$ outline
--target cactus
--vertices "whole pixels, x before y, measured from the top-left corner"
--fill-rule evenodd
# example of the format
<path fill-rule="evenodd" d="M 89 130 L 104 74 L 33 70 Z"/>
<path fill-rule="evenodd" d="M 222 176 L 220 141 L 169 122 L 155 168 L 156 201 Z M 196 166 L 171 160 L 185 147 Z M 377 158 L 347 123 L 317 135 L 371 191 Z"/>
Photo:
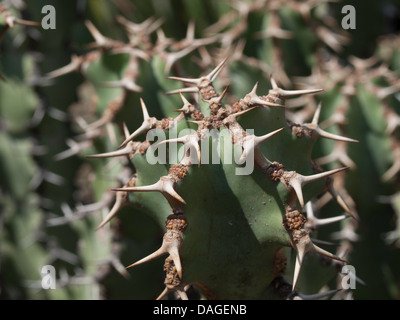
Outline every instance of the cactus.
<path fill-rule="evenodd" d="M 127 1 L 97 1 L 56 3 L 57 29 L 44 31 L 40 26 L 42 1 L 4 1 L 0 10 L 3 16 L 1 75 L 1 177 L 1 200 L 4 212 L 0 219 L 1 241 L 0 297 L 5 298 L 52 299 L 157 299 L 178 298 L 235 299 L 398 298 L 399 223 L 398 178 L 399 174 L 398 119 L 398 36 L 393 34 L 378 38 L 370 57 L 358 54 L 366 43 L 356 45 L 357 30 L 345 32 L 334 15 L 345 3 L 281 1 L 228 2 L 184 1 L 185 16 L 174 17 L 176 2 L 165 1 L 163 10 L 154 2 L 138 3 Z M 57 290 L 42 290 L 40 268 L 45 265 L 55 266 Z M 345 274 L 345 265 L 354 267 L 357 274 Z M 356 290 L 348 290 L 344 283 L 356 281 Z M 210 13 L 204 19 L 194 20 L 202 11 Z M 375 264 L 368 263 L 373 255 Z"/>

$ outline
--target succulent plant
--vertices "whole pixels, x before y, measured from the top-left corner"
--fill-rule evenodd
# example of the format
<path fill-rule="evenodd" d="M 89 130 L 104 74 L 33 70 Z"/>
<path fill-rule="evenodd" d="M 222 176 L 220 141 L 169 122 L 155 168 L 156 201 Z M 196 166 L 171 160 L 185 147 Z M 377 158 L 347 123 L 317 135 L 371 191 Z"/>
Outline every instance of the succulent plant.
<path fill-rule="evenodd" d="M 327 1 L 182 1 L 185 14 L 179 15 L 175 1 L 156 2 L 110 1 L 76 1 L 54 3 L 58 15 L 56 30 L 43 30 L 39 23 L 44 1 L 3 1 L 0 10 L 4 18 L 2 35 L 1 90 L 1 200 L 4 213 L 0 216 L 1 244 L 0 294 L 1 298 L 56 299 L 165 299 L 169 298 L 244 299 L 312 299 L 330 297 L 337 299 L 399 297 L 399 212 L 398 179 L 400 171 L 398 133 L 399 122 L 398 34 L 376 35 L 376 43 L 370 48 L 353 40 L 360 30 L 343 30 L 335 14 L 345 4 Z M 40 268 L 46 265 L 55 266 L 57 290 L 42 290 Z M 202 12 L 210 13 L 201 19 L 194 19 Z M 349 289 L 348 282 L 357 284 Z"/>

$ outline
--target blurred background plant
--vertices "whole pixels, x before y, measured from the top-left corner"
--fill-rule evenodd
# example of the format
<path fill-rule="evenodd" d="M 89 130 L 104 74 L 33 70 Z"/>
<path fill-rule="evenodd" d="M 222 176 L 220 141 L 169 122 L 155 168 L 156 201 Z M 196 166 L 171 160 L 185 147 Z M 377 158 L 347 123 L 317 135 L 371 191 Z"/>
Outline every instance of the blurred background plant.
<path fill-rule="evenodd" d="M 400 293 L 400 199 L 399 185 L 400 171 L 399 127 L 400 123 L 400 1 L 293 1 L 257 0 L 253 1 L 163 0 L 142 1 L 124 0 L 10 0 L 2 1 L 0 83 L 0 298 L 8 299 L 155 299 L 164 288 L 161 261 L 155 261 L 128 273 L 125 266 L 157 249 L 164 233 L 156 217 L 142 213 L 149 208 L 124 206 L 111 225 L 96 231 L 96 227 L 113 206 L 115 193 L 108 189 L 128 183 L 126 178 L 134 175 L 134 169 L 120 162 L 91 160 L 84 155 L 110 151 L 121 142 L 121 125 L 124 121 L 128 128 L 138 128 L 143 116 L 137 113 L 139 97 L 144 99 L 151 115 L 158 119 L 176 115 L 170 111 L 182 104 L 179 96 L 166 96 L 161 93 L 180 87 L 165 78 L 170 75 L 197 77 L 230 54 L 229 67 L 220 74 L 219 87 L 229 86 L 229 91 L 239 98 L 248 93 L 258 80 L 258 91 L 269 89 L 271 74 L 285 89 L 322 88 L 325 92 L 317 96 L 306 96 L 288 101 L 287 118 L 294 123 L 307 123 L 312 119 L 318 101 L 322 101 L 320 127 L 336 134 L 343 134 L 358 140 L 358 145 L 326 140 L 317 142 L 312 157 L 327 169 L 349 166 L 348 172 L 335 181 L 335 188 L 341 190 L 356 219 L 348 220 L 335 227 L 327 227 L 319 231 L 320 238 L 338 241 L 350 264 L 355 265 L 359 282 L 356 289 L 339 298 L 372 299 L 400 299 Z M 57 271 L 57 290 L 42 290 L 40 272 L 43 265 L 53 265 Z M 56 29 L 45 30 L 31 22 L 42 22 L 42 7 L 50 4 L 56 9 Z M 342 7 L 350 4 L 356 9 L 356 29 L 345 30 L 341 27 Z M 321 216 L 327 216 L 338 207 L 322 195 L 312 205 Z M 309 275 L 301 278 L 299 286 L 308 293 L 322 289 L 312 283 L 314 269 L 310 267 Z"/>

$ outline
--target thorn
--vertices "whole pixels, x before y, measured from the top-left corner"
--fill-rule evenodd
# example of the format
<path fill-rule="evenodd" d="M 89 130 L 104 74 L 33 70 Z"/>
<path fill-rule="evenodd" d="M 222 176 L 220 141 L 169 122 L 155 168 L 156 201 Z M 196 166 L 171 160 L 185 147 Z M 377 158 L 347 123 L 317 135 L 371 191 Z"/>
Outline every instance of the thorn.
<path fill-rule="evenodd" d="M 295 244 L 295 248 L 297 252 L 293 282 L 292 291 L 294 291 L 297 283 L 301 268 L 304 258 L 307 254 L 311 252 L 319 254 L 329 258 L 335 260 L 347 263 L 347 261 L 341 258 L 334 255 L 327 251 L 320 248 L 313 243 L 307 235 L 306 237 L 301 239 Z"/>
<path fill-rule="evenodd" d="M 176 61 L 185 56 L 193 51 L 198 47 L 192 43 L 185 48 L 180 51 L 171 53 L 168 54 L 166 61 L 164 72 L 165 74 L 169 73 L 171 68 Z"/>
<path fill-rule="evenodd" d="M 160 300 L 164 298 L 164 297 L 172 290 L 167 287 L 165 287 L 161 294 L 156 298 L 156 300 Z"/>
<path fill-rule="evenodd" d="M 272 89 L 279 89 L 279 86 L 278 86 L 276 81 L 275 80 L 272 76 L 271 74 L 270 78 L 270 82 L 271 82 Z"/>
<path fill-rule="evenodd" d="M 203 124 L 202 123 L 202 121 L 190 120 L 186 120 L 186 122 L 193 123 L 197 125 Z"/>
<path fill-rule="evenodd" d="M 300 90 L 287 90 L 279 89 L 279 96 L 284 98 L 291 97 L 298 95 L 313 94 L 318 93 L 323 91 L 323 89 L 318 89 Z"/>
<path fill-rule="evenodd" d="M 178 93 L 198 93 L 199 91 L 200 90 L 196 87 L 185 87 L 187 88 L 183 88 L 170 91 L 163 93 L 166 95 L 170 95 Z"/>
<path fill-rule="evenodd" d="M 228 85 L 224 90 L 220 96 L 212 98 L 211 99 L 206 101 L 206 103 L 207 101 L 210 105 L 211 103 L 220 104 L 226 93 L 229 87 Z"/>
<path fill-rule="evenodd" d="M 183 95 L 181 91 L 180 90 L 179 94 L 181 98 L 181 99 L 184 104 L 182 108 L 174 110 L 177 111 L 187 113 L 191 112 L 190 111 L 190 107 L 193 106 Z"/>
<path fill-rule="evenodd" d="M 65 66 L 50 72 L 46 74 L 45 78 L 51 79 L 70 73 L 79 71 L 81 65 L 84 59 L 81 57 L 72 54 L 71 61 L 69 64 Z"/>
<path fill-rule="evenodd" d="M 347 154 L 346 150 L 347 146 L 347 143 L 342 142 L 344 141 L 335 142 L 332 152 L 328 155 L 322 157 L 315 160 L 318 164 L 319 165 L 323 165 L 337 160 L 338 161 L 344 165 L 347 166 L 352 169 L 355 169 L 357 166 Z"/>
<path fill-rule="evenodd" d="M 298 244 L 296 244 L 296 248 L 295 248 L 297 252 L 295 265 L 294 274 L 293 278 L 292 291 L 294 291 L 298 280 L 302 264 L 303 264 L 303 261 L 306 254 L 306 247 L 302 242 Z"/>
<path fill-rule="evenodd" d="M 321 109 L 322 104 L 323 103 L 319 102 L 316 110 L 312 120 L 312 124 L 316 125 L 316 126 L 318 125 Z"/>
<path fill-rule="evenodd" d="M 178 276 L 182 279 L 182 267 L 180 258 L 179 251 L 183 244 L 183 238 L 179 235 L 177 236 L 173 233 L 172 236 L 168 230 L 167 233 L 164 235 L 162 244 L 160 248 L 151 254 L 140 260 L 126 267 L 127 269 L 153 260 L 165 254 L 169 254 L 172 259 L 177 270 Z"/>
<path fill-rule="evenodd" d="M 210 81 L 210 82 L 214 81 L 223 68 L 229 57 L 228 55 L 226 58 L 222 60 L 220 64 L 206 76 L 206 79 Z"/>
<path fill-rule="evenodd" d="M 118 148 L 119 149 L 120 149 L 126 146 L 128 142 L 132 140 L 139 135 L 145 133 L 153 127 L 154 118 L 150 118 L 149 114 L 148 113 L 147 108 L 142 98 L 140 98 L 141 106 L 144 120 L 141 126 L 135 131 L 127 138 L 124 141 Z"/>
<path fill-rule="evenodd" d="M 318 89 L 298 90 L 286 90 L 279 88 L 274 78 L 271 75 L 270 79 L 272 87 L 270 91 L 271 94 L 277 96 L 285 98 L 289 98 L 298 95 L 313 94 L 318 93 L 323 91 L 323 89 Z"/>
<path fill-rule="evenodd" d="M 383 175 L 381 179 L 384 182 L 386 182 L 395 177 L 398 172 L 400 172 L 400 148 L 396 148 L 393 152 L 393 158 L 394 160 L 392 165 Z"/>
<path fill-rule="evenodd" d="M 116 200 L 112 208 L 108 214 L 99 225 L 96 229 L 97 232 L 100 229 L 114 217 L 122 207 L 126 204 L 126 200 L 127 194 L 126 192 L 117 192 L 116 195 Z"/>
<path fill-rule="evenodd" d="M 315 217 L 313 210 L 311 201 L 307 202 L 306 207 L 307 219 L 306 226 L 312 230 L 316 230 L 317 229 L 321 226 L 331 224 L 345 219 L 348 218 L 348 215 L 343 215 L 329 218 L 321 219 Z"/>
<path fill-rule="evenodd" d="M 187 150 L 194 148 L 196 152 L 198 166 L 200 167 L 201 156 L 201 152 L 199 144 L 199 138 L 197 132 L 195 132 L 179 138 L 177 138 L 164 140 L 154 145 L 154 147 L 156 147 L 162 144 L 171 143 L 180 143 L 184 144 L 185 152 L 186 155 Z M 190 152 L 191 157 L 192 156 L 192 152 Z M 191 163 L 197 163 L 195 162 L 197 161 L 193 162 Z"/>
<path fill-rule="evenodd" d="M 86 155 L 86 158 L 106 158 L 122 156 L 127 156 L 136 151 L 135 148 L 135 144 L 134 142 L 130 142 L 122 149 L 106 153 L 97 154 L 93 155 Z"/>
<path fill-rule="evenodd" d="M 160 300 L 166 296 L 169 292 L 173 292 L 174 291 L 178 294 L 182 301 L 183 300 L 189 300 L 187 295 L 185 291 L 178 287 L 172 288 L 165 287 L 165 288 L 161 294 L 156 298 L 156 300 Z"/>
<path fill-rule="evenodd" d="M 142 92 L 143 90 L 143 88 L 138 85 L 134 82 L 132 78 L 128 77 L 126 77 L 122 79 L 117 81 L 108 82 L 104 82 L 100 83 L 101 86 L 108 87 L 121 87 L 126 89 L 127 90 L 135 92 Z"/>
<path fill-rule="evenodd" d="M 284 107 L 283 105 L 274 103 L 261 99 L 256 93 L 258 86 L 258 81 L 253 88 L 250 93 L 247 94 L 244 100 L 251 105 L 255 105 L 253 104 L 266 106 L 273 107 Z"/>
<path fill-rule="evenodd" d="M 331 181 L 328 186 L 328 191 L 331 195 L 336 201 L 345 211 L 347 214 L 357 221 L 359 220 L 355 213 L 353 213 L 341 195 L 337 193 L 338 192 L 334 189 L 333 182 L 334 181 Z"/>
<path fill-rule="evenodd" d="M 95 40 L 95 44 L 92 44 L 88 46 L 91 47 L 96 47 L 98 48 L 111 47 L 113 43 L 117 42 L 104 36 L 98 30 L 91 21 L 87 20 L 86 19 L 85 24 L 87 28 Z"/>
<path fill-rule="evenodd" d="M 195 91 L 194 92 L 198 92 L 200 87 L 204 87 L 211 84 L 213 82 L 220 72 L 228 59 L 228 57 L 227 57 L 216 67 L 207 75 L 203 77 L 197 78 L 191 79 L 193 78 L 186 78 L 170 76 L 168 79 L 175 80 L 191 84 L 197 86 L 195 87 L 191 87 L 190 86 L 191 90 L 197 90 Z M 167 94 L 179 93 L 179 91 L 184 92 L 183 89 L 179 89 L 181 90 L 176 90 L 168 92 Z M 187 92 L 192 92 L 194 91 L 184 91 Z M 187 89 L 189 88 L 184 88 Z"/>
<path fill-rule="evenodd" d="M 320 138 L 321 137 L 337 141 L 349 142 L 353 142 L 358 143 L 359 141 L 357 140 L 345 137 L 330 133 L 324 130 L 317 126 L 313 129 L 317 134 Z"/>
<path fill-rule="evenodd" d="M 344 170 L 346 170 L 350 167 L 345 167 L 337 169 L 336 169 L 308 176 L 304 176 L 295 172 L 292 172 L 292 176 L 288 178 L 288 183 L 293 189 L 295 191 L 298 198 L 300 204 L 302 208 L 304 207 L 304 203 L 302 191 L 302 186 L 310 182 L 321 179 L 326 177 Z"/>
<path fill-rule="evenodd" d="M 171 80 L 175 80 L 183 82 L 192 84 L 197 85 L 200 83 L 200 79 L 202 78 L 187 78 L 172 76 L 166 77 Z"/>
<path fill-rule="evenodd" d="M 276 134 L 283 130 L 285 128 L 281 128 L 272 132 L 262 136 L 248 135 L 243 138 L 242 148 L 243 146 L 243 152 L 239 160 L 239 163 L 242 163 L 250 152 L 254 152 L 255 147 L 257 149 L 260 144 Z"/>
<path fill-rule="evenodd" d="M 150 117 L 146 106 L 142 98 L 140 98 L 140 101 L 143 114 L 143 117 L 145 121 L 149 119 Z"/>
<path fill-rule="evenodd" d="M 332 290 L 316 294 L 306 295 L 299 292 L 295 292 L 291 299 L 296 300 L 316 300 L 330 296 L 342 290 L 343 289 L 336 289 Z"/>
<path fill-rule="evenodd" d="M 161 177 L 159 181 L 158 181 L 154 184 L 146 186 L 132 187 L 114 188 L 111 190 L 115 191 L 138 192 L 150 192 L 157 191 L 161 193 L 168 199 L 165 195 L 168 195 L 181 202 L 185 204 L 187 203 L 179 196 L 179 195 L 175 190 L 173 186 L 175 184 L 170 179 L 168 176 L 164 176 L 162 177 Z"/>
<path fill-rule="evenodd" d="M 360 236 L 354 231 L 353 227 L 349 224 L 344 226 L 344 230 L 343 228 L 341 231 L 333 233 L 330 237 L 334 240 L 348 240 L 352 242 L 357 242 L 360 240 Z"/>
<path fill-rule="evenodd" d="M 252 110 L 258 108 L 256 107 L 252 107 L 248 108 L 242 111 L 237 112 L 233 114 L 230 115 L 236 118 Z"/>
<path fill-rule="evenodd" d="M 136 57 L 140 58 L 145 61 L 149 61 L 150 59 L 150 57 L 148 53 L 139 49 L 130 47 L 131 46 L 122 46 L 124 47 L 120 47 L 112 48 L 110 51 L 111 54 L 128 54 L 132 57 Z"/>
<path fill-rule="evenodd" d="M 125 139 L 126 139 L 128 138 L 130 134 L 127 126 L 125 122 L 123 124 L 123 130 Z"/>

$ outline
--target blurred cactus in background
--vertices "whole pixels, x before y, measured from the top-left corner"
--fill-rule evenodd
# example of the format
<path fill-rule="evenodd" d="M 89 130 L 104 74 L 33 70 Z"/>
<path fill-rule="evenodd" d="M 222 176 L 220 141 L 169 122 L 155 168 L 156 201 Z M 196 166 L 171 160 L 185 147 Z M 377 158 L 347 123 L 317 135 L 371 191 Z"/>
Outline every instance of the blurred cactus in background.
<path fill-rule="evenodd" d="M 174 0 L 164 1 L 102 0 L 9 0 L 0 2 L 1 41 L 0 76 L 0 298 L 10 299 L 400 299 L 400 76 L 400 10 L 398 1 L 325 1 L 265 0 L 243 1 Z M 43 290 L 42 267 L 54 266 L 56 290 Z M 343 18 L 350 19 L 341 8 L 350 4 L 355 11 L 355 28 L 343 29 Z M 55 7 L 55 28 L 43 28 L 46 4 Z M 166 153 L 166 163 L 156 162 Z"/>

